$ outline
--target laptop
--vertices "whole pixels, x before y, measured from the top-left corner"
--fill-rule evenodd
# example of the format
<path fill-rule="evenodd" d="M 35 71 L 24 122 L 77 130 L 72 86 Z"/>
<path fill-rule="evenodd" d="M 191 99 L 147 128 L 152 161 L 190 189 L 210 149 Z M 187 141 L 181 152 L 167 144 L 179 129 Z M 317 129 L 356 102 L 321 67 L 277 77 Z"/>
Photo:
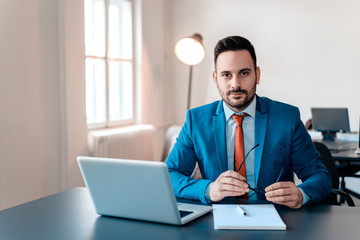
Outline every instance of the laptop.
<path fill-rule="evenodd" d="M 203 205 L 183 203 L 177 203 L 170 179 L 167 165 L 163 162 L 144 161 L 140 160 L 116 159 L 96 157 L 85 157 L 79 156 L 77 159 L 83 178 L 88 189 L 97 214 L 101 215 L 154 222 L 178 225 L 183 225 L 211 211 L 213 207 Z"/>

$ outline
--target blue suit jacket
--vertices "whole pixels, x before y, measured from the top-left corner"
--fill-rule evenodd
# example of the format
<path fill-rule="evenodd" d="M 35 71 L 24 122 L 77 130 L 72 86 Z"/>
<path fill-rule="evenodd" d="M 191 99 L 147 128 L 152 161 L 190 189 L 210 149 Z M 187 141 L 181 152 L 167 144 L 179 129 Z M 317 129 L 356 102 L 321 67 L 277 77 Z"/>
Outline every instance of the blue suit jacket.
<path fill-rule="evenodd" d="M 293 181 L 293 170 L 302 181 L 300 188 L 312 198 L 308 203 L 319 201 L 328 194 L 332 187 L 331 179 L 328 172 L 322 163 L 319 154 L 316 150 L 309 135 L 300 119 L 300 112 L 296 107 L 257 96 L 255 124 L 255 143 L 261 144 L 255 150 L 255 159 L 261 159 L 260 169 L 254 169 L 258 176 L 257 187 L 264 190 L 268 186 L 274 183 L 284 166 L 280 181 Z M 218 101 L 188 111 L 185 123 L 170 154 L 166 161 L 175 194 L 178 197 L 199 200 L 206 203 L 205 194 L 206 187 L 210 182 L 215 181 L 220 174 L 228 170 L 227 161 L 226 132 L 226 122 L 223 107 L 223 101 Z M 191 178 L 196 163 L 197 161 L 203 178 L 199 180 Z"/>

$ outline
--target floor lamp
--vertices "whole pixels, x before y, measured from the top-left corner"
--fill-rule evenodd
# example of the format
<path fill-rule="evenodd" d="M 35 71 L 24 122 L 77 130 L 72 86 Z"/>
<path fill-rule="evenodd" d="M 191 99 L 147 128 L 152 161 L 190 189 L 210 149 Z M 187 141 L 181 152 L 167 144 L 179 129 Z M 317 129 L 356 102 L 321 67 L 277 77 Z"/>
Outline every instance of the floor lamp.
<path fill-rule="evenodd" d="M 191 109 L 190 108 L 191 95 L 192 77 L 193 66 L 198 64 L 201 63 L 204 58 L 205 54 L 205 50 L 202 44 L 202 36 L 197 33 L 192 36 L 183 38 L 178 41 L 175 46 L 175 53 L 178 59 L 185 64 L 190 66 L 189 79 L 188 91 L 187 110 Z"/>

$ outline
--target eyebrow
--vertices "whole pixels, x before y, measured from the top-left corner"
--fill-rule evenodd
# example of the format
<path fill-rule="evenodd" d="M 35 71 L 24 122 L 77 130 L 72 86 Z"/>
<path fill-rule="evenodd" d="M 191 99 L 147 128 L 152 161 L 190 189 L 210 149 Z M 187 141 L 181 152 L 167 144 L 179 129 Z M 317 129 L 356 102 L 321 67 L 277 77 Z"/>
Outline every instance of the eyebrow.
<path fill-rule="evenodd" d="M 220 72 L 220 74 L 223 74 L 230 73 L 230 71 L 225 71 L 227 70 Z"/>
<path fill-rule="evenodd" d="M 250 68 L 245 68 L 243 69 L 242 69 L 238 72 L 251 71 L 253 70 Z"/>
<path fill-rule="evenodd" d="M 246 71 L 252 71 L 252 69 L 250 68 L 245 68 L 241 69 L 237 72 L 240 73 Z M 231 71 L 227 70 L 223 70 L 225 71 L 221 71 L 220 74 L 231 73 Z"/>

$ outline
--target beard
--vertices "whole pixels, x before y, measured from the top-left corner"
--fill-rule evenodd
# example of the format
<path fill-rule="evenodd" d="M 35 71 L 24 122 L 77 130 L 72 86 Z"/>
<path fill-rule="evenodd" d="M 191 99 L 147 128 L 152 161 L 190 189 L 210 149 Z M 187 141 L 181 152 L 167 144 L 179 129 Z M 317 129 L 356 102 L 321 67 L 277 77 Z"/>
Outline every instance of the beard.
<path fill-rule="evenodd" d="M 244 89 L 239 88 L 234 90 L 230 90 L 226 92 L 225 97 L 223 99 L 225 102 L 230 108 L 239 112 L 243 110 L 250 105 L 253 100 L 255 97 L 256 87 L 256 83 L 255 83 L 253 88 L 250 91 L 250 92 Z M 243 93 L 243 96 L 241 97 L 234 97 L 230 95 L 233 93 Z M 244 98 L 242 101 L 241 98 Z"/>

